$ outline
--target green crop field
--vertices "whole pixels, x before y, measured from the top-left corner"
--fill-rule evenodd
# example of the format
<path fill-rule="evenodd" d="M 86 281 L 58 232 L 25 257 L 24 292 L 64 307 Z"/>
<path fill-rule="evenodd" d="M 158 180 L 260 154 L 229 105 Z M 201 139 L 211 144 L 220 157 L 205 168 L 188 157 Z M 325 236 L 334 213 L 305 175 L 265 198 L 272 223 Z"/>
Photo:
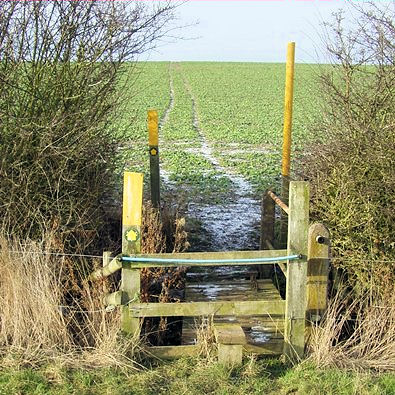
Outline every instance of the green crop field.
<path fill-rule="evenodd" d="M 129 133 L 130 144 L 125 156 L 126 168 L 148 172 L 146 110 L 157 109 L 161 120 L 160 135 L 160 147 L 161 171 L 167 175 L 169 180 L 184 188 L 204 190 L 210 198 L 221 199 L 221 192 L 228 193 L 232 188 L 232 184 L 226 174 L 240 175 L 249 181 L 257 193 L 270 186 L 276 186 L 280 174 L 285 73 L 285 64 L 191 62 L 181 63 L 149 62 L 136 65 L 139 73 L 131 88 L 133 92 L 129 107 L 137 110 L 126 111 L 125 120 L 134 119 Z M 312 139 L 311 123 L 319 113 L 320 104 L 316 81 L 320 65 L 296 64 L 295 79 L 293 129 L 293 153 L 297 154 L 306 142 Z"/>

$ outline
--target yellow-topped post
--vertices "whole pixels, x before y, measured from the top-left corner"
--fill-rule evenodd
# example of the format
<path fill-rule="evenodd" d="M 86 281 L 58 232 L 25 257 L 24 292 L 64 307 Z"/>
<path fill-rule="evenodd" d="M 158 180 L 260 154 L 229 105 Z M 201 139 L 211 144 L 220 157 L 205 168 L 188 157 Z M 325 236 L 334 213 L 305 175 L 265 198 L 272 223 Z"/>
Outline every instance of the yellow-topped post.
<path fill-rule="evenodd" d="M 291 147 L 292 137 L 291 139 L 292 125 L 293 99 L 294 81 L 295 46 L 295 42 L 290 42 L 287 47 L 286 68 L 285 90 L 284 105 L 283 143 L 282 152 L 282 187 L 281 196 L 283 201 L 288 204 L 289 187 L 290 177 Z M 280 230 L 280 245 L 284 246 L 287 232 L 287 220 L 282 212 L 282 220 Z"/>
<path fill-rule="evenodd" d="M 291 147 L 292 116 L 293 106 L 294 75 L 295 49 L 295 42 L 289 42 L 287 48 L 286 71 L 285 91 L 284 108 L 283 142 L 282 159 L 282 177 L 286 182 L 287 190 L 282 193 L 282 199 L 288 200 L 289 181 L 290 171 Z"/>
<path fill-rule="evenodd" d="M 149 110 L 147 119 L 148 119 L 149 148 L 150 160 L 150 176 L 151 198 L 152 203 L 154 207 L 158 208 L 160 205 L 160 181 L 159 158 L 159 151 L 158 144 L 159 146 L 158 131 L 158 114 L 156 110 Z"/>
<path fill-rule="evenodd" d="M 123 200 L 122 231 L 122 255 L 129 255 L 139 254 L 141 251 L 141 236 L 142 214 L 143 186 L 143 173 L 124 172 Z M 131 302 L 138 302 L 140 295 L 140 270 L 123 267 L 122 269 L 121 290 L 123 294 L 121 317 L 121 326 L 123 331 L 139 338 L 140 330 L 140 323 L 139 318 L 135 318 L 131 316 L 128 305 Z"/>

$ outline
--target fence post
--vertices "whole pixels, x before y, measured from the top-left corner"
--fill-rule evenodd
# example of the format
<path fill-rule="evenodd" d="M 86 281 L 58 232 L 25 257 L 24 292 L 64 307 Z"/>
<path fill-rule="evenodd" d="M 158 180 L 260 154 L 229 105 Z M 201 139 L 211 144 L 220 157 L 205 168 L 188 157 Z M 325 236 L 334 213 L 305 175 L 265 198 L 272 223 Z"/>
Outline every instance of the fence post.
<path fill-rule="evenodd" d="M 109 251 L 104 251 L 102 257 L 102 266 L 104 267 L 108 265 L 109 264 L 112 253 Z M 108 281 L 105 279 L 103 279 L 103 294 L 106 295 L 109 291 L 106 282 Z"/>
<path fill-rule="evenodd" d="M 158 146 L 159 142 L 158 137 L 158 114 L 156 110 L 148 110 L 148 121 L 149 143 L 150 165 L 150 176 L 151 198 L 152 203 L 155 208 L 160 208 L 160 178 L 159 155 L 159 150 Z"/>
<path fill-rule="evenodd" d="M 122 239 L 122 255 L 140 254 L 141 250 L 141 234 L 142 212 L 143 184 L 143 174 L 139 173 L 125 172 L 124 177 L 123 202 Z M 131 316 L 128 305 L 131 301 L 138 302 L 140 294 L 140 270 L 122 267 L 121 290 L 125 296 L 123 297 L 121 311 L 121 327 L 123 331 L 139 338 L 140 330 L 140 320 Z"/>
<path fill-rule="evenodd" d="M 308 327 L 311 327 L 311 324 L 316 323 L 320 321 L 327 307 L 327 292 L 328 284 L 329 262 L 330 235 L 327 228 L 322 224 L 317 223 L 310 226 L 308 240 L 308 257 L 307 280 L 307 318 Z M 308 330 L 307 335 L 309 335 L 310 330 Z"/>
<path fill-rule="evenodd" d="M 308 182 L 299 181 L 299 182 L 294 181 L 290 183 L 289 203 L 288 230 L 288 242 L 287 244 L 288 254 L 297 253 L 303 257 L 299 261 L 287 261 L 286 296 L 285 318 L 284 339 L 284 354 L 292 361 L 298 361 L 304 356 L 305 336 L 306 304 L 307 257 L 308 247 L 309 205 L 309 186 Z"/>
<path fill-rule="evenodd" d="M 274 245 L 274 235 L 275 213 L 275 203 L 272 198 L 268 194 L 266 189 L 262 199 L 261 214 L 261 224 L 260 247 L 261 250 L 268 249 L 267 241 L 272 245 Z M 271 274 L 272 269 L 272 265 L 260 265 L 259 268 L 260 278 L 269 278 Z"/>
<path fill-rule="evenodd" d="M 289 42 L 287 46 L 286 71 L 284 106 L 283 140 L 282 153 L 282 186 L 281 197 L 284 202 L 288 204 L 290 173 L 291 151 L 291 142 L 293 102 L 294 74 L 295 52 L 295 42 Z M 285 214 L 281 212 L 280 237 L 280 242 L 281 246 L 285 244 L 285 242 L 287 231 L 287 218 Z"/>

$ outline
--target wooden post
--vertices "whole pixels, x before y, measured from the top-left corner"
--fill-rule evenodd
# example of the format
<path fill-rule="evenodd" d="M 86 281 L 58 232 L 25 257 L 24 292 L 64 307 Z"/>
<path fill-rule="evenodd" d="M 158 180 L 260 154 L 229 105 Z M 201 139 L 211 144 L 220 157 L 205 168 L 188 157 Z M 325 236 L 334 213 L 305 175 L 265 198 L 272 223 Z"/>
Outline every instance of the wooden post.
<path fill-rule="evenodd" d="M 293 100 L 294 72 L 295 46 L 295 42 L 289 42 L 287 48 L 286 72 L 284 107 L 283 143 L 282 152 L 282 186 L 281 197 L 284 202 L 288 204 L 290 173 L 291 151 L 291 140 L 292 122 Z M 287 217 L 281 212 L 280 237 L 280 245 L 285 245 L 287 230 Z"/>
<path fill-rule="evenodd" d="M 272 245 L 274 245 L 274 234 L 275 212 L 275 203 L 271 197 L 266 193 L 269 191 L 265 191 L 262 201 L 261 212 L 261 226 L 260 245 L 260 249 L 263 250 L 268 248 L 266 241 L 268 241 Z M 270 278 L 272 270 L 273 265 L 260 265 L 259 268 L 260 278 Z"/>
<path fill-rule="evenodd" d="M 242 328 L 239 324 L 235 323 L 228 324 L 224 323 L 225 324 L 214 324 L 214 333 L 216 340 L 218 344 L 218 363 L 228 366 L 233 366 L 242 364 L 243 350 L 243 346 L 247 343 L 245 334 Z"/>
<path fill-rule="evenodd" d="M 304 348 L 305 342 L 304 338 L 306 314 L 306 291 L 307 269 L 308 237 L 309 215 L 309 186 L 308 182 L 290 182 L 289 205 L 288 244 L 287 243 L 288 254 L 294 253 L 301 254 L 302 259 L 297 261 L 287 261 L 286 296 L 285 318 L 284 339 L 284 353 L 291 361 L 295 362 L 301 359 L 304 354 Z"/>
<path fill-rule="evenodd" d="M 160 179 L 159 156 L 159 150 L 158 146 L 159 142 L 158 137 L 158 114 L 156 110 L 148 110 L 148 122 L 149 142 L 150 164 L 150 176 L 151 198 L 152 203 L 155 208 L 160 208 Z"/>
<path fill-rule="evenodd" d="M 104 251 L 103 254 L 102 266 L 105 267 L 110 263 L 111 252 L 109 251 Z M 107 287 L 107 281 L 104 277 L 103 280 L 103 294 L 106 295 L 109 291 Z"/>
<path fill-rule="evenodd" d="M 289 42 L 287 48 L 286 71 L 285 91 L 284 106 L 284 114 L 283 137 L 282 171 L 282 176 L 284 182 L 282 184 L 289 188 L 290 163 L 291 153 L 291 139 L 292 121 L 293 99 L 294 71 L 295 47 L 295 42 Z M 288 198 L 288 193 L 286 193 L 281 196 L 283 200 Z"/>
<path fill-rule="evenodd" d="M 329 259 L 330 237 L 328 229 L 322 224 L 314 224 L 309 227 L 308 246 L 308 258 L 307 281 L 307 314 L 308 322 L 312 323 L 316 323 L 320 321 L 327 307 L 327 295 L 329 268 Z"/>
<path fill-rule="evenodd" d="M 143 174 L 128 172 L 124 172 L 123 204 L 122 239 L 122 255 L 140 254 L 141 250 L 141 234 L 142 212 L 143 182 Z M 123 331 L 134 336 L 139 337 L 140 331 L 140 323 L 139 318 L 132 317 L 128 305 L 131 302 L 139 302 L 140 288 L 140 270 L 136 269 L 122 268 L 121 289 L 123 295 L 121 317 L 121 327 Z"/>

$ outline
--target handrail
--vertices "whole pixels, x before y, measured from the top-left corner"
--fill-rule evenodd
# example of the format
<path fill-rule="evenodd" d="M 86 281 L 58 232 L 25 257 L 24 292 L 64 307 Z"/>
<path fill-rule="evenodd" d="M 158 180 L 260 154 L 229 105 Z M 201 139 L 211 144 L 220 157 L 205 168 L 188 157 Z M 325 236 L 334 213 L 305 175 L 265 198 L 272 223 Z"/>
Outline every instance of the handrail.
<path fill-rule="evenodd" d="M 285 213 L 289 214 L 289 207 L 276 195 L 272 191 L 268 190 L 267 193 L 272 199 Z"/>
<path fill-rule="evenodd" d="M 301 259 L 300 255 L 295 254 L 295 255 L 282 256 L 278 257 L 251 258 L 243 259 L 189 259 L 155 258 L 151 258 L 132 256 L 122 256 L 120 259 L 123 261 L 132 262 L 151 263 L 160 263 L 183 264 L 188 266 L 204 264 L 225 264 L 262 263 L 295 260 Z"/>
<path fill-rule="evenodd" d="M 228 266 L 270 263 L 277 263 L 282 266 L 281 262 L 301 259 L 302 257 L 296 254 L 280 256 L 275 256 L 251 258 L 213 259 L 209 259 L 177 258 L 163 258 L 159 257 L 161 254 L 157 257 L 131 256 L 124 256 L 120 255 L 113 257 L 109 263 L 102 268 L 98 269 L 92 273 L 89 277 L 92 280 L 100 280 L 114 273 L 123 267 L 122 262 L 130 262 L 127 267 L 138 269 L 146 267 L 168 267 L 191 266 Z M 287 250 L 277 250 L 278 254 Z M 252 251 L 255 253 L 259 253 L 259 251 Z M 244 255 L 249 252 L 242 252 Z"/>

